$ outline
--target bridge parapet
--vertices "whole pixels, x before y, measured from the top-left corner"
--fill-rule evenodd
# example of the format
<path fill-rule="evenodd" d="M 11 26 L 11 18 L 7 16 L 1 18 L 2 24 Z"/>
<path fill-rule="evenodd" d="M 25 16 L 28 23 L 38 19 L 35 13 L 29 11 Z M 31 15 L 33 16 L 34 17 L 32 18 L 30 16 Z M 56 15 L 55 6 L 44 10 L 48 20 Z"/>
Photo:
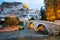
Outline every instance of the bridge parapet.
<path fill-rule="evenodd" d="M 34 30 L 36 30 L 36 28 L 37 28 L 39 24 L 43 24 L 47 29 L 50 34 L 54 32 L 55 31 L 60 31 L 60 24 L 59 24 L 55 22 L 44 21 L 38 20 L 32 20 L 28 23 L 32 22 L 34 23 Z M 29 25 L 30 24 L 28 24 L 28 25 Z"/>

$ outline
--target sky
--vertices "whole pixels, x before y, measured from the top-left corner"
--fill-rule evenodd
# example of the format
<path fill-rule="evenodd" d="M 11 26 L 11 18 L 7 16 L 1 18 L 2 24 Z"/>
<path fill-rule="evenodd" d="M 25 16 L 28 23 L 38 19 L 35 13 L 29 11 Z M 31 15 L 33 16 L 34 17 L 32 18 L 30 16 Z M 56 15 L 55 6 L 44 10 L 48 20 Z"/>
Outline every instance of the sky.
<path fill-rule="evenodd" d="M 40 9 L 43 5 L 44 7 L 44 0 L 0 0 L 0 4 L 2 4 L 2 2 L 22 2 L 23 4 L 26 3 L 29 5 L 30 9 Z"/>

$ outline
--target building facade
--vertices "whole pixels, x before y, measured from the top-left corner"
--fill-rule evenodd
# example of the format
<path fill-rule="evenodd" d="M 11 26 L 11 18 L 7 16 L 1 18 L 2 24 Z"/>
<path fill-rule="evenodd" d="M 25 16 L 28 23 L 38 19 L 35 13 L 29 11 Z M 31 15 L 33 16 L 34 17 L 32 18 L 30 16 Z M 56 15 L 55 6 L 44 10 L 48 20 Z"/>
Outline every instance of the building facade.
<path fill-rule="evenodd" d="M 21 15 L 19 14 L 26 14 L 28 12 L 25 12 L 29 10 L 25 7 L 24 8 L 24 4 L 20 2 L 3 2 L 1 6 L 2 6 L 2 11 L 0 16 L 3 17 L 1 16 L 5 17 L 10 15 L 19 16 Z"/>
<path fill-rule="evenodd" d="M 20 17 L 20 15 L 28 13 L 25 11 L 29 10 L 25 7 L 24 7 L 23 3 L 19 2 L 3 2 L 1 6 L 0 7 L 0 11 L 1 11 L 0 15 L 1 19 L 5 19 L 3 18 L 8 17 L 12 15 L 12 16 L 16 17 Z"/>
<path fill-rule="evenodd" d="M 40 10 L 36 9 L 31 9 L 29 10 L 29 14 L 31 17 L 35 17 L 37 19 L 41 19 L 41 15 Z"/>
<path fill-rule="evenodd" d="M 1 5 L 0 7 L 0 13 L 1 11 Z"/>
<path fill-rule="evenodd" d="M 3 2 L 2 4 L 2 8 L 3 12 L 7 13 L 8 12 L 12 11 L 16 11 L 23 8 L 23 4 L 19 2 Z"/>

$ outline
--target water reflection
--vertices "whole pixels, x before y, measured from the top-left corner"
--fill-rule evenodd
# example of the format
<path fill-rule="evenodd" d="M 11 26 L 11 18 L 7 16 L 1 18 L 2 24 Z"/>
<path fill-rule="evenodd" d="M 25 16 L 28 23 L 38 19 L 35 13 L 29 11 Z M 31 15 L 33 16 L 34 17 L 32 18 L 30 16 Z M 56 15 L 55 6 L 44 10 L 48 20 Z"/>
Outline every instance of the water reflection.
<path fill-rule="evenodd" d="M 3 38 L 3 35 L 2 38 L 1 36 L 1 35 L 5 34 L 4 33 L 1 33 L 0 32 L 0 36 L 1 40 L 60 40 L 60 36 L 47 36 L 39 34 L 37 34 L 33 31 L 35 30 L 23 29 L 25 30 L 16 31 L 8 33 L 7 34 L 6 32 L 5 35 L 12 34 L 9 36 L 10 38 L 7 37 L 7 39 L 3 39 Z"/>

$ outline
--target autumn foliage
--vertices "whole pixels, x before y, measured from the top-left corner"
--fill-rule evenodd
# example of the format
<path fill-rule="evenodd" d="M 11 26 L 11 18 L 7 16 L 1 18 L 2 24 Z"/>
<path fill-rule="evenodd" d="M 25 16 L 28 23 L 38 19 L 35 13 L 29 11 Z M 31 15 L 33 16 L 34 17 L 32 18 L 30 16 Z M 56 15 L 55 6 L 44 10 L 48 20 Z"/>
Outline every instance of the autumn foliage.
<path fill-rule="evenodd" d="M 5 20 L 5 23 L 4 21 L 3 26 L 5 26 L 10 25 L 8 26 L 16 25 L 16 27 L 19 23 L 19 22 L 18 18 L 11 17 L 7 17 Z"/>

